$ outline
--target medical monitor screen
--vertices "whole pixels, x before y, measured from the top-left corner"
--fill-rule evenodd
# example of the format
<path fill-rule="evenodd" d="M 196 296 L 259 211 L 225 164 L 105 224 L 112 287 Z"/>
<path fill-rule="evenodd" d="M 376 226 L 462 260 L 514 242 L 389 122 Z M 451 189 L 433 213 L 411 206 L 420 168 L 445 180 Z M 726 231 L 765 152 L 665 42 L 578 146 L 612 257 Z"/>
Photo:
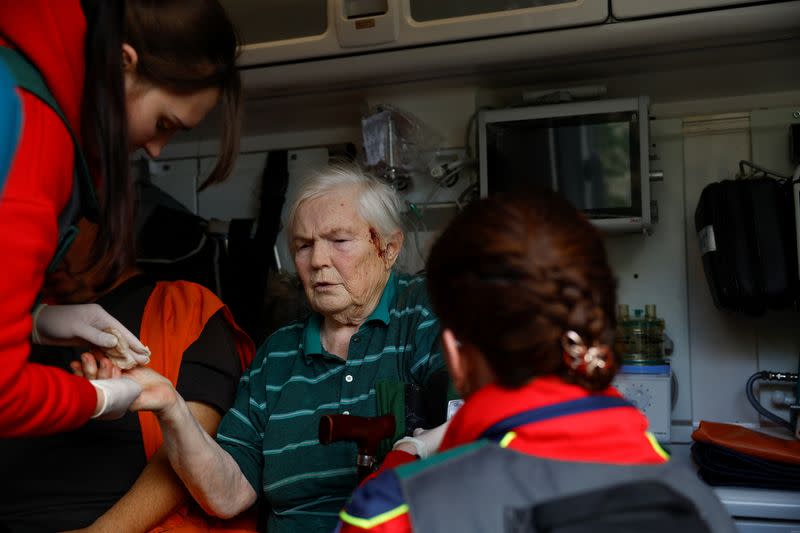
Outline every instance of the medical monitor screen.
<path fill-rule="evenodd" d="M 634 111 L 619 112 L 492 122 L 485 125 L 487 194 L 523 189 L 532 184 L 543 186 L 559 191 L 574 205 L 592 218 L 636 217 L 642 215 L 640 184 L 641 180 L 639 164 L 640 157 L 638 113 Z"/>

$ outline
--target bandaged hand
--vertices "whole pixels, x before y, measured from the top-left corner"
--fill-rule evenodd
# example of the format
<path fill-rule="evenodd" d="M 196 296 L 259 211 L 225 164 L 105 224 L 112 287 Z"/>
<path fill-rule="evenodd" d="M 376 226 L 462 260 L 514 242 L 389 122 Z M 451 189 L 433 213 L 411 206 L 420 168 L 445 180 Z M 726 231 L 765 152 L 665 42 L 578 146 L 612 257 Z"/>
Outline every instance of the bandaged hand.
<path fill-rule="evenodd" d="M 32 338 L 34 343 L 56 345 L 78 345 L 86 341 L 100 348 L 117 366 L 124 369 L 149 363 L 150 351 L 129 330 L 97 304 L 82 304 L 78 305 L 39 305 L 33 313 L 33 327 Z"/>
<path fill-rule="evenodd" d="M 439 426 L 428 430 L 420 428 L 415 429 L 413 433 L 413 437 L 405 437 L 395 442 L 393 449 L 405 451 L 416 455 L 423 459 L 428 457 L 436 452 L 440 446 L 450 422 L 449 420 Z"/>

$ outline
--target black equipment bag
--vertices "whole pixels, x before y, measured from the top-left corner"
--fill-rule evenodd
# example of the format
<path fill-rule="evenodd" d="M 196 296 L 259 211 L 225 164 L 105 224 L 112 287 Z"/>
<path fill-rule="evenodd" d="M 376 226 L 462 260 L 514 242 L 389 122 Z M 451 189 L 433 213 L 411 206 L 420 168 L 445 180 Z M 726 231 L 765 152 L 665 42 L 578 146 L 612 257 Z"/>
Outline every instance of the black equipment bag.
<path fill-rule="evenodd" d="M 713 486 L 736 486 L 753 487 L 777 490 L 787 490 L 800 491 L 800 465 L 761 458 L 749 455 L 721 446 L 705 442 L 695 441 L 691 447 L 692 458 L 698 467 L 698 473 L 705 482 Z"/>
<path fill-rule="evenodd" d="M 693 502 L 666 485 L 651 481 L 637 481 L 548 501 L 530 508 L 507 511 L 507 533 L 668 533 L 678 532 L 710 533 L 710 528 Z"/>
<path fill-rule="evenodd" d="M 226 298 L 225 290 L 229 285 L 229 262 L 224 243 L 220 237 L 209 232 L 207 221 L 189 210 L 168 194 L 148 181 L 144 180 L 136 183 L 138 202 L 136 221 L 137 267 L 156 280 L 182 280 L 194 282 L 206 287 L 222 299 Z"/>
<path fill-rule="evenodd" d="M 763 315 L 767 309 L 786 309 L 795 302 L 798 282 L 796 243 L 791 183 L 768 178 L 726 180 L 708 185 L 702 192 L 695 214 L 695 227 L 699 238 L 704 270 L 714 302 L 718 308 L 741 312 L 753 316 Z"/>

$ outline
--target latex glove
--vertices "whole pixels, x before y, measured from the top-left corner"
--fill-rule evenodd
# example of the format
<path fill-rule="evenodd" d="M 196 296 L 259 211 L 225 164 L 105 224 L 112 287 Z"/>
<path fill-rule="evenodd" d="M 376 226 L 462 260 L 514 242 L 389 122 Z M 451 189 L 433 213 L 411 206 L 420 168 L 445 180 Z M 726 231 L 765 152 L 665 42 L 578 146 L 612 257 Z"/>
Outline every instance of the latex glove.
<path fill-rule="evenodd" d="M 92 418 L 103 420 L 114 420 L 122 417 L 128 410 L 131 405 L 138 397 L 142 391 L 142 387 L 136 382 L 128 378 L 119 378 L 90 380 L 90 382 L 99 392 L 99 398 L 98 405 Z"/>
<path fill-rule="evenodd" d="M 149 363 L 150 351 L 129 331 L 118 321 L 97 304 L 82 304 L 78 305 L 41 305 L 34 311 L 32 340 L 37 344 L 74 345 L 85 341 L 99 347 L 118 366 L 123 369 Z"/>
<path fill-rule="evenodd" d="M 418 428 L 413 431 L 413 437 L 405 437 L 399 440 L 394 444 L 393 449 L 403 449 L 405 445 L 409 444 L 416 448 L 416 455 L 423 459 L 428 457 L 437 451 L 449 426 L 450 420 L 434 428 L 426 430 L 427 429 Z"/>

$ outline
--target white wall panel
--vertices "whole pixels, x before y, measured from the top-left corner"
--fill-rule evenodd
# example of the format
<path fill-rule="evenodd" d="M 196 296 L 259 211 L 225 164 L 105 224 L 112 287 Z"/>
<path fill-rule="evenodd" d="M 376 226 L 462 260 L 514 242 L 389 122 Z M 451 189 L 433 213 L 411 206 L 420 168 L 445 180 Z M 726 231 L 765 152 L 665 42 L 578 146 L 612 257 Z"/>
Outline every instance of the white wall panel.
<path fill-rule="evenodd" d="M 201 216 L 208 219 L 213 218 L 228 220 L 236 218 L 256 218 L 258 214 L 262 175 L 266 160 L 267 152 L 260 153 L 244 154 L 239 156 L 232 174 L 227 180 L 221 183 L 213 184 L 198 194 L 198 211 Z M 201 158 L 200 163 L 200 180 L 208 175 L 216 161 L 215 158 Z"/>
<path fill-rule="evenodd" d="M 752 162 L 775 172 L 791 175 L 794 168 L 789 152 L 789 124 L 800 123 L 800 118 L 795 118 L 794 114 L 800 107 L 783 107 L 772 109 L 761 109 L 753 111 L 750 116 L 752 148 Z M 800 313 L 788 311 L 786 312 L 771 312 L 756 322 L 758 337 L 758 370 L 768 370 L 794 372 L 798 372 L 798 359 L 800 352 Z M 787 384 L 771 384 L 761 383 L 761 404 L 787 420 L 789 415 L 787 408 L 776 408 L 771 401 L 771 395 L 774 390 L 794 392 Z"/>
<path fill-rule="evenodd" d="M 194 213 L 198 213 L 197 198 L 197 188 L 198 160 L 194 158 L 188 159 L 150 161 L 150 177 L 152 183 L 170 195 Z"/>
<path fill-rule="evenodd" d="M 732 117 L 703 117 L 685 121 L 684 158 L 686 183 L 685 194 L 688 298 L 692 377 L 693 417 L 696 424 L 701 420 L 753 423 L 757 422 L 756 414 L 747 401 L 744 392 L 745 381 L 756 370 L 757 336 L 753 320 L 733 313 L 721 311 L 715 307 L 706 281 L 694 226 L 694 214 L 702 189 L 711 182 L 733 177 L 738 169 L 738 160 L 749 158 L 750 150 L 749 124 L 746 118 Z"/>
<path fill-rule="evenodd" d="M 618 301 L 629 305 L 631 310 L 644 308 L 645 304 L 656 304 L 658 316 L 664 318 L 667 333 L 675 344 L 671 364 L 678 386 L 672 416 L 674 422 L 688 427 L 692 419 L 691 358 L 689 335 L 687 296 L 684 190 L 682 121 L 678 119 L 650 121 L 652 152 L 659 158 L 650 165 L 664 171 L 664 181 L 652 183 L 651 196 L 658 204 L 659 221 L 653 226 L 652 235 L 630 234 L 607 236 L 606 243 L 610 261 L 618 280 Z M 673 431 L 674 438 L 681 433 Z"/>

